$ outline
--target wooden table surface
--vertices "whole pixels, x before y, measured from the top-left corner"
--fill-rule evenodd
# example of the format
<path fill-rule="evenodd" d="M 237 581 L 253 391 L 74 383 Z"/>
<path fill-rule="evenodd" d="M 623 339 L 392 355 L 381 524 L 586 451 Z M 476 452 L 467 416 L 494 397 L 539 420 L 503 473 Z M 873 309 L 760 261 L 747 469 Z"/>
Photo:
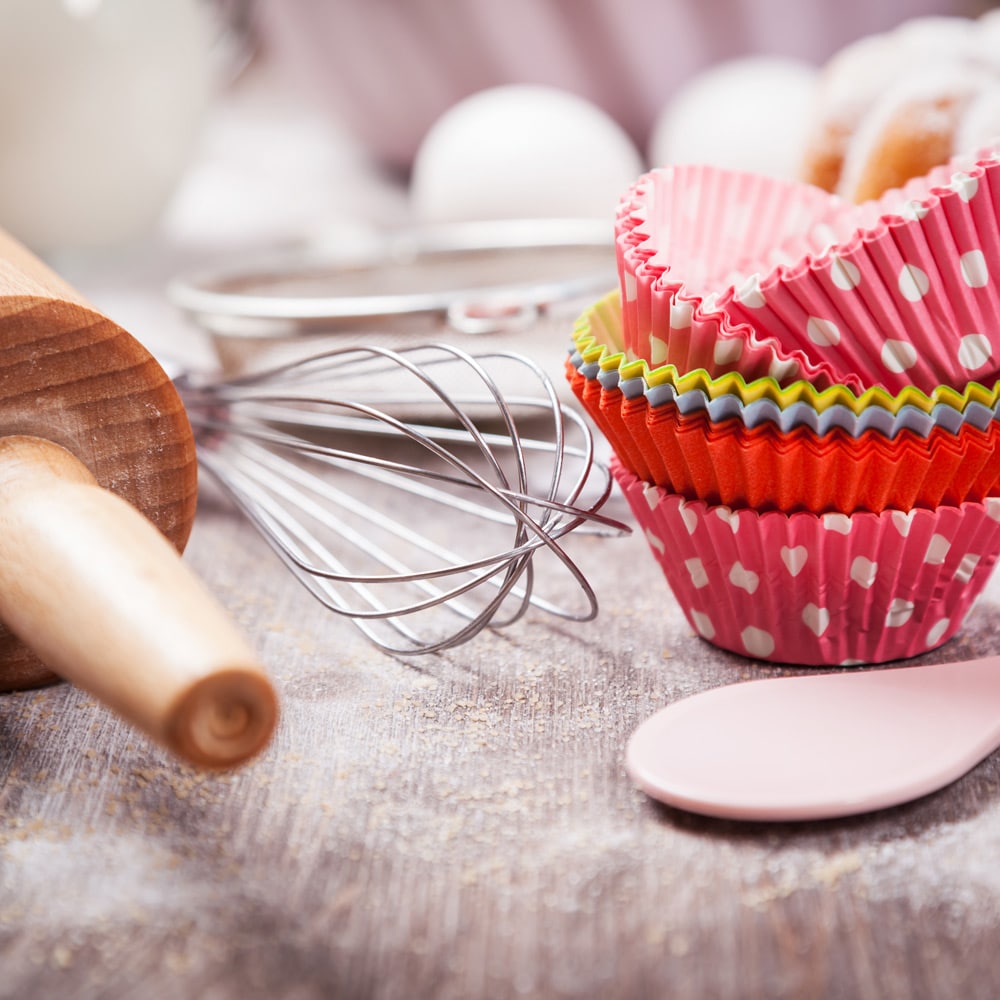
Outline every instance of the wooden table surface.
<path fill-rule="evenodd" d="M 483 635 L 447 655 L 406 662 L 375 651 L 350 622 L 328 613 L 294 582 L 252 527 L 207 489 L 186 558 L 244 627 L 272 672 L 284 706 L 279 732 L 265 755 L 234 774 L 205 775 L 174 761 L 77 689 L 62 686 L 0 698 L 2 815 L 0 819 L 0 995 L 12 997 L 649 997 L 992 997 L 1000 984 L 996 936 L 1000 921 L 1000 758 L 993 757 L 941 794 L 882 814 L 806 825 L 746 825 L 702 819 L 654 804 L 633 788 L 623 770 L 623 745 L 638 722 L 677 697 L 720 684 L 782 671 L 718 651 L 690 633 L 641 537 L 571 539 L 566 545 L 596 587 L 602 608 L 596 621 L 575 626 L 537 612 L 506 631 Z M 926 662 L 994 653 L 1000 633 L 1000 587 L 993 585 L 960 638 L 925 658 Z M 616 495 L 608 511 L 627 518 L 623 500 Z"/>
<path fill-rule="evenodd" d="M 705 819 L 659 806 L 632 787 L 623 769 L 623 747 L 634 727 L 659 707 L 703 688 L 782 671 L 718 651 L 690 633 L 641 537 L 572 539 L 567 545 L 596 588 L 602 609 L 596 621 L 575 626 L 536 612 L 506 631 L 484 635 L 446 655 L 410 662 L 380 654 L 349 623 L 326 612 L 293 581 L 250 524 L 207 489 L 186 558 L 243 626 L 272 672 L 284 710 L 275 741 L 262 757 L 233 774 L 207 775 L 175 762 L 83 693 L 66 685 L 0 697 L 0 996 L 15 998 L 429 997 L 908 998 L 995 998 L 1000 992 L 1000 757 L 995 755 L 940 794 L 883 813 L 823 823 L 746 825 Z M 995 653 L 1000 643 L 1000 578 L 989 589 L 960 637 L 923 660 L 931 662 Z M 126 326 L 148 303 L 137 293 L 116 302 Z M 85 289 L 99 305 L 111 286 L 91 275 Z M 627 518 L 623 500 L 616 495 L 608 512 Z"/>

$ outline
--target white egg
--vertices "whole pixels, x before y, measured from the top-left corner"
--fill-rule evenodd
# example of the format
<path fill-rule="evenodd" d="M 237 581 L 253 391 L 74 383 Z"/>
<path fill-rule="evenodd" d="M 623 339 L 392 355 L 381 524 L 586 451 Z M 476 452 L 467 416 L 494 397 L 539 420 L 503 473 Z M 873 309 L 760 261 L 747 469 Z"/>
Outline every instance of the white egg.
<path fill-rule="evenodd" d="M 653 128 L 649 144 L 649 160 L 654 167 L 677 163 L 703 163 L 793 179 L 799 172 L 818 75 L 816 67 L 796 59 L 767 56 L 753 56 L 722 62 L 690 79 L 665 106 Z"/>
<path fill-rule="evenodd" d="M 428 131 L 415 157 L 411 181 L 411 202 L 415 217 L 426 222 L 548 217 L 612 219 L 620 195 L 644 169 L 640 154 L 623 129 L 606 113 L 580 97 L 558 89 L 534 85 L 509 85 L 481 91 L 451 107 Z"/>

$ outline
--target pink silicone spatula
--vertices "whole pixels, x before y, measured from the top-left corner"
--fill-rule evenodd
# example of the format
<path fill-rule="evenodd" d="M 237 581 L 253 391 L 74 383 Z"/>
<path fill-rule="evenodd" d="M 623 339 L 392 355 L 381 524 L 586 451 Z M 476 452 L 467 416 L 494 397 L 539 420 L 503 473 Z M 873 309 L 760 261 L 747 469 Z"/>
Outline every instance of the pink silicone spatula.
<path fill-rule="evenodd" d="M 656 713 L 637 728 L 626 747 L 626 767 L 635 784 L 653 798 L 688 811 L 723 818 L 762 821 L 814 820 L 862 813 L 906 802 L 937 790 L 963 775 L 1000 745 L 1000 655 L 965 662 L 784 677 L 723 686 L 677 701 Z"/>

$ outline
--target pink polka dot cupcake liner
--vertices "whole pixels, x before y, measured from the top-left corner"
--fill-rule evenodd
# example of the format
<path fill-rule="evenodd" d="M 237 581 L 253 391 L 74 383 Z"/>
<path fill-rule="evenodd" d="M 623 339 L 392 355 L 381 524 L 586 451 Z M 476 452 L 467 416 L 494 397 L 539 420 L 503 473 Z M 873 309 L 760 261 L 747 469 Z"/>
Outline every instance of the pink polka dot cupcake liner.
<path fill-rule="evenodd" d="M 820 387 L 838 381 L 832 366 L 814 363 L 802 350 L 788 346 L 751 325 L 737 323 L 716 305 L 710 288 L 742 281 L 746 260 L 775 250 L 802 230 L 830 215 L 830 197 L 826 192 L 785 181 L 692 164 L 655 170 L 638 179 L 621 200 L 614 227 L 623 310 L 624 348 L 629 358 L 646 360 L 651 366 L 671 365 L 682 371 L 705 370 L 712 378 L 737 371 L 747 380 L 769 377 L 782 381 L 805 379 Z"/>
<path fill-rule="evenodd" d="M 859 391 L 878 385 L 893 393 L 911 385 L 927 392 L 942 384 L 955 386 L 997 379 L 1000 369 L 1000 159 L 991 153 L 955 162 L 865 205 L 854 206 L 805 185 L 706 166 L 672 166 L 643 175 L 622 198 L 616 219 L 616 244 L 623 310 L 623 340 L 628 357 L 716 374 L 738 370 L 748 379 L 769 375 L 782 381 L 806 379 L 818 386 L 843 384 Z"/>
<path fill-rule="evenodd" d="M 614 474 L 674 595 L 694 631 L 708 642 L 737 654 L 770 661 L 820 666 L 886 662 L 911 657 L 935 648 L 954 636 L 990 577 L 1000 551 L 1000 498 L 932 509 L 827 514 L 763 512 L 693 502 L 644 482 L 615 460 Z"/>

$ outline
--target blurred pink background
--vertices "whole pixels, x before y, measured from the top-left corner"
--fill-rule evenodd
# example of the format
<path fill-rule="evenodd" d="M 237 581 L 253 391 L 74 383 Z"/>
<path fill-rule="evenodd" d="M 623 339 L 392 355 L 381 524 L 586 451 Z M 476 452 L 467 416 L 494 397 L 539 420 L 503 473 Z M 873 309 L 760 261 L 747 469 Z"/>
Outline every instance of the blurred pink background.
<path fill-rule="evenodd" d="M 258 12 L 262 33 L 274 57 L 307 92 L 316 97 L 382 161 L 405 171 L 429 126 L 454 102 L 480 89 L 515 81 L 564 87 L 597 104 L 627 130 L 640 149 L 644 149 L 656 117 L 679 84 L 715 61 L 753 53 L 792 56 L 820 63 L 845 44 L 862 35 L 891 28 L 906 18 L 931 14 L 977 14 L 988 4 L 963 0 L 690 0 L 271 0 L 260 0 Z"/>

